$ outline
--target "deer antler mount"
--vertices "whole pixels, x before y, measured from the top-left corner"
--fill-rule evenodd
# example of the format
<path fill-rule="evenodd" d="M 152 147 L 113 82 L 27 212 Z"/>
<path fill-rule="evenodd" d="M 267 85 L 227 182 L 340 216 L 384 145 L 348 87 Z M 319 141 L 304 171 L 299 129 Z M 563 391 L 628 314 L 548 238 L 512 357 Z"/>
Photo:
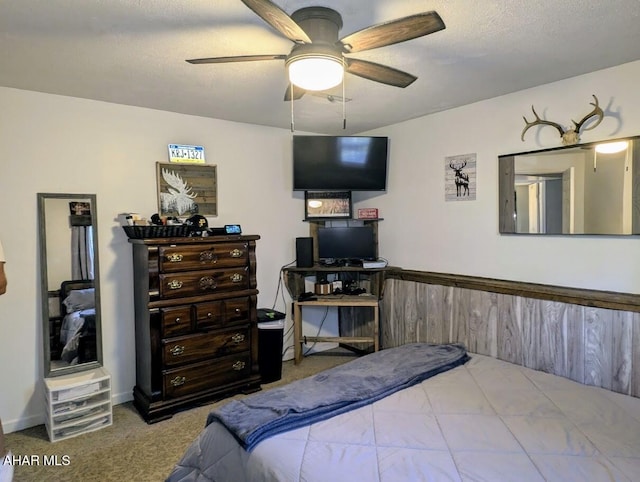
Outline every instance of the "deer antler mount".
<path fill-rule="evenodd" d="M 580 131 L 585 122 L 595 116 L 598 118 L 594 124 L 583 130 L 591 130 L 600 124 L 604 116 L 604 111 L 599 107 L 598 98 L 594 95 L 593 96 L 595 103 L 591 102 L 590 105 L 594 106 L 593 111 L 586 115 L 578 122 L 572 120 L 574 127 L 565 130 L 563 126 L 557 123 L 541 119 L 532 105 L 532 110 L 535 117 L 534 121 L 530 122 L 523 116 L 526 125 L 523 130 L 521 136 L 521 140 L 524 141 L 524 135 L 528 129 L 536 125 L 547 125 L 555 127 L 559 131 L 563 146 L 577 144 L 579 140 Z"/>

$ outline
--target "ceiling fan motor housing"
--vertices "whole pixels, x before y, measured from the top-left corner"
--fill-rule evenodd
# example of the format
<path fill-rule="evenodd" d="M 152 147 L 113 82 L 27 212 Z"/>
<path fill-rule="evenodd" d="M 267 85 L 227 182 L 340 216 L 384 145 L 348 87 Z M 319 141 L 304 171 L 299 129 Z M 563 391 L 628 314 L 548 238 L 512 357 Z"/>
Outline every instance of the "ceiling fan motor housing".
<path fill-rule="evenodd" d="M 343 25 L 341 15 L 334 10 L 323 7 L 309 7 L 298 10 L 290 16 L 307 34 L 313 43 L 309 44 L 300 43 L 295 46 L 285 60 L 285 65 L 288 67 L 291 62 L 302 58 L 311 56 L 328 58 L 336 61 L 342 63 L 342 53 L 338 41 L 339 32 Z"/>
<path fill-rule="evenodd" d="M 338 34 L 343 25 L 342 18 L 338 12 L 329 8 L 321 7 L 306 7 L 298 10 L 291 14 L 291 18 L 299 25 L 314 43 L 323 42 L 334 45 L 338 42 Z"/>

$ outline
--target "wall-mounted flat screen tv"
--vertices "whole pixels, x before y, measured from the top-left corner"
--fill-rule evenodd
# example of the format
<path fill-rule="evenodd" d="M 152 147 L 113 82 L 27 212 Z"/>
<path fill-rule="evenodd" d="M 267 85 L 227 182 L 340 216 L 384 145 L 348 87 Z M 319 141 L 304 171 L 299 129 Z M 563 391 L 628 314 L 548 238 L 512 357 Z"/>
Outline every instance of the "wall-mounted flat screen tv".
<path fill-rule="evenodd" d="M 298 135 L 293 137 L 293 190 L 302 191 L 329 191 L 333 190 L 348 191 L 382 191 L 386 190 L 388 152 L 388 137 L 336 136 L 312 136 Z"/>

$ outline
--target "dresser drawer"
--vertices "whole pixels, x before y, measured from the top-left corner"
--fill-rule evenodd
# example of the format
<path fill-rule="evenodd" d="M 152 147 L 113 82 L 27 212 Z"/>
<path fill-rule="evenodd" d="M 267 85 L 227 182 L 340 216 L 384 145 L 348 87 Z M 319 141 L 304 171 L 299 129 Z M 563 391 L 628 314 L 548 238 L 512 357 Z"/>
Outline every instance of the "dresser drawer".
<path fill-rule="evenodd" d="M 160 315 L 162 331 L 162 337 L 168 337 L 175 336 L 184 334 L 188 334 L 191 330 L 191 306 L 189 305 L 177 306 L 179 307 L 164 308 L 160 309 Z"/>
<path fill-rule="evenodd" d="M 207 330 L 224 326 L 231 324 L 243 323 L 247 324 L 249 320 L 250 301 L 249 297 L 244 297 L 240 298 L 235 298 L 222 301 L 199 303 L 195 305 L 196 330 Z"/>
<path fill-rule="evenodd" d="M 208 362 L 195 364 L 172 370 L 168 370 L 163 373 L 163 386 L 165 399 L 175 398 L 203 391 L 246 378 L 250 373 L 250 354 L 245 352 L 218 359 L 214 363 Z"/>
<path fill-rule="evenodd" d="M 248 351 L 250 347 L 249 338 L 249 331 L 247 327 L 243 327 L 235 330 L 229 330 L 222 332 L 208 333 L 185 336 L 168 340 L 163 340 L 163 358 L 165 367 L 170 367 L 186 363 L 190 363 L 198 361 L 241 352 Z"/>
<path fill-rule="evenodd" d="M 249 267 L 241 266 L 234 268 L 201 271 L 179 272 L 167 274 L 161 274 L 159 277 L 159 289 L 160 297 L 164 299 L 197 296 L 220 292 L 225 292 L 248 289 L 250 285 Z"/>
<path fill-rule="evenodd" d="M 221 268 L 241 266 L 247 265 L 249 261 L 248 252 L 249 254 L 248 245 L 245 241 L 244 242 L 221 243 L 192 246 L 177 245 L 163 246 L 159 247 L 159 270 L 164 273 L 182 271 L 188 271 L 213 268 Z"/>
<path fill-rule="evenodd" d="M 250 300 L 247 296 L 242 298 L 237 298 L 229 299 L 224 301 L 224 314 L 223 314 L 226 324 L 240 323 L 249 321 L 250 307 Z"/>
<path fill-rule="evenodd" d="M 223 311 L 223 301 L 215 301 L 211 302 L 199 303 L 194 306 L 195 310 L 196 330 L 208 330 L 214 328 L 218 328 L 222 327 L 224 322 Z"/>

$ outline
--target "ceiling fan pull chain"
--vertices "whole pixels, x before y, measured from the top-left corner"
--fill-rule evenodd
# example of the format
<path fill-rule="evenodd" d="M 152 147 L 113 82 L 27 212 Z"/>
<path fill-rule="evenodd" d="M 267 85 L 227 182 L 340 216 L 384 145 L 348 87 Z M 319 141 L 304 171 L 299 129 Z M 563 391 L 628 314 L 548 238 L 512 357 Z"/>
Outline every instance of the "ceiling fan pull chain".
<path fill-rule="evenodd" d="M 343 76 L 342 83 L 342 92 L 343 114 L 343 130 L 346 130 L 346 90 L 345 86 L 346 80 L 346 76 Z M 343 66 L 343 71 L 347 72 L 346 71 L 346 63 L 344 58 L 344 56 L 342 60 Z"/>
<path fill-rule="evenodd" d="M 294 123 L 294 106 L 293 87 L 293 83 L 290 82 L 290 90 L 291 102 L 290 100 L 291 108 L 291 122 L 290 126 L 292 134 L 295 130 Z"/>

